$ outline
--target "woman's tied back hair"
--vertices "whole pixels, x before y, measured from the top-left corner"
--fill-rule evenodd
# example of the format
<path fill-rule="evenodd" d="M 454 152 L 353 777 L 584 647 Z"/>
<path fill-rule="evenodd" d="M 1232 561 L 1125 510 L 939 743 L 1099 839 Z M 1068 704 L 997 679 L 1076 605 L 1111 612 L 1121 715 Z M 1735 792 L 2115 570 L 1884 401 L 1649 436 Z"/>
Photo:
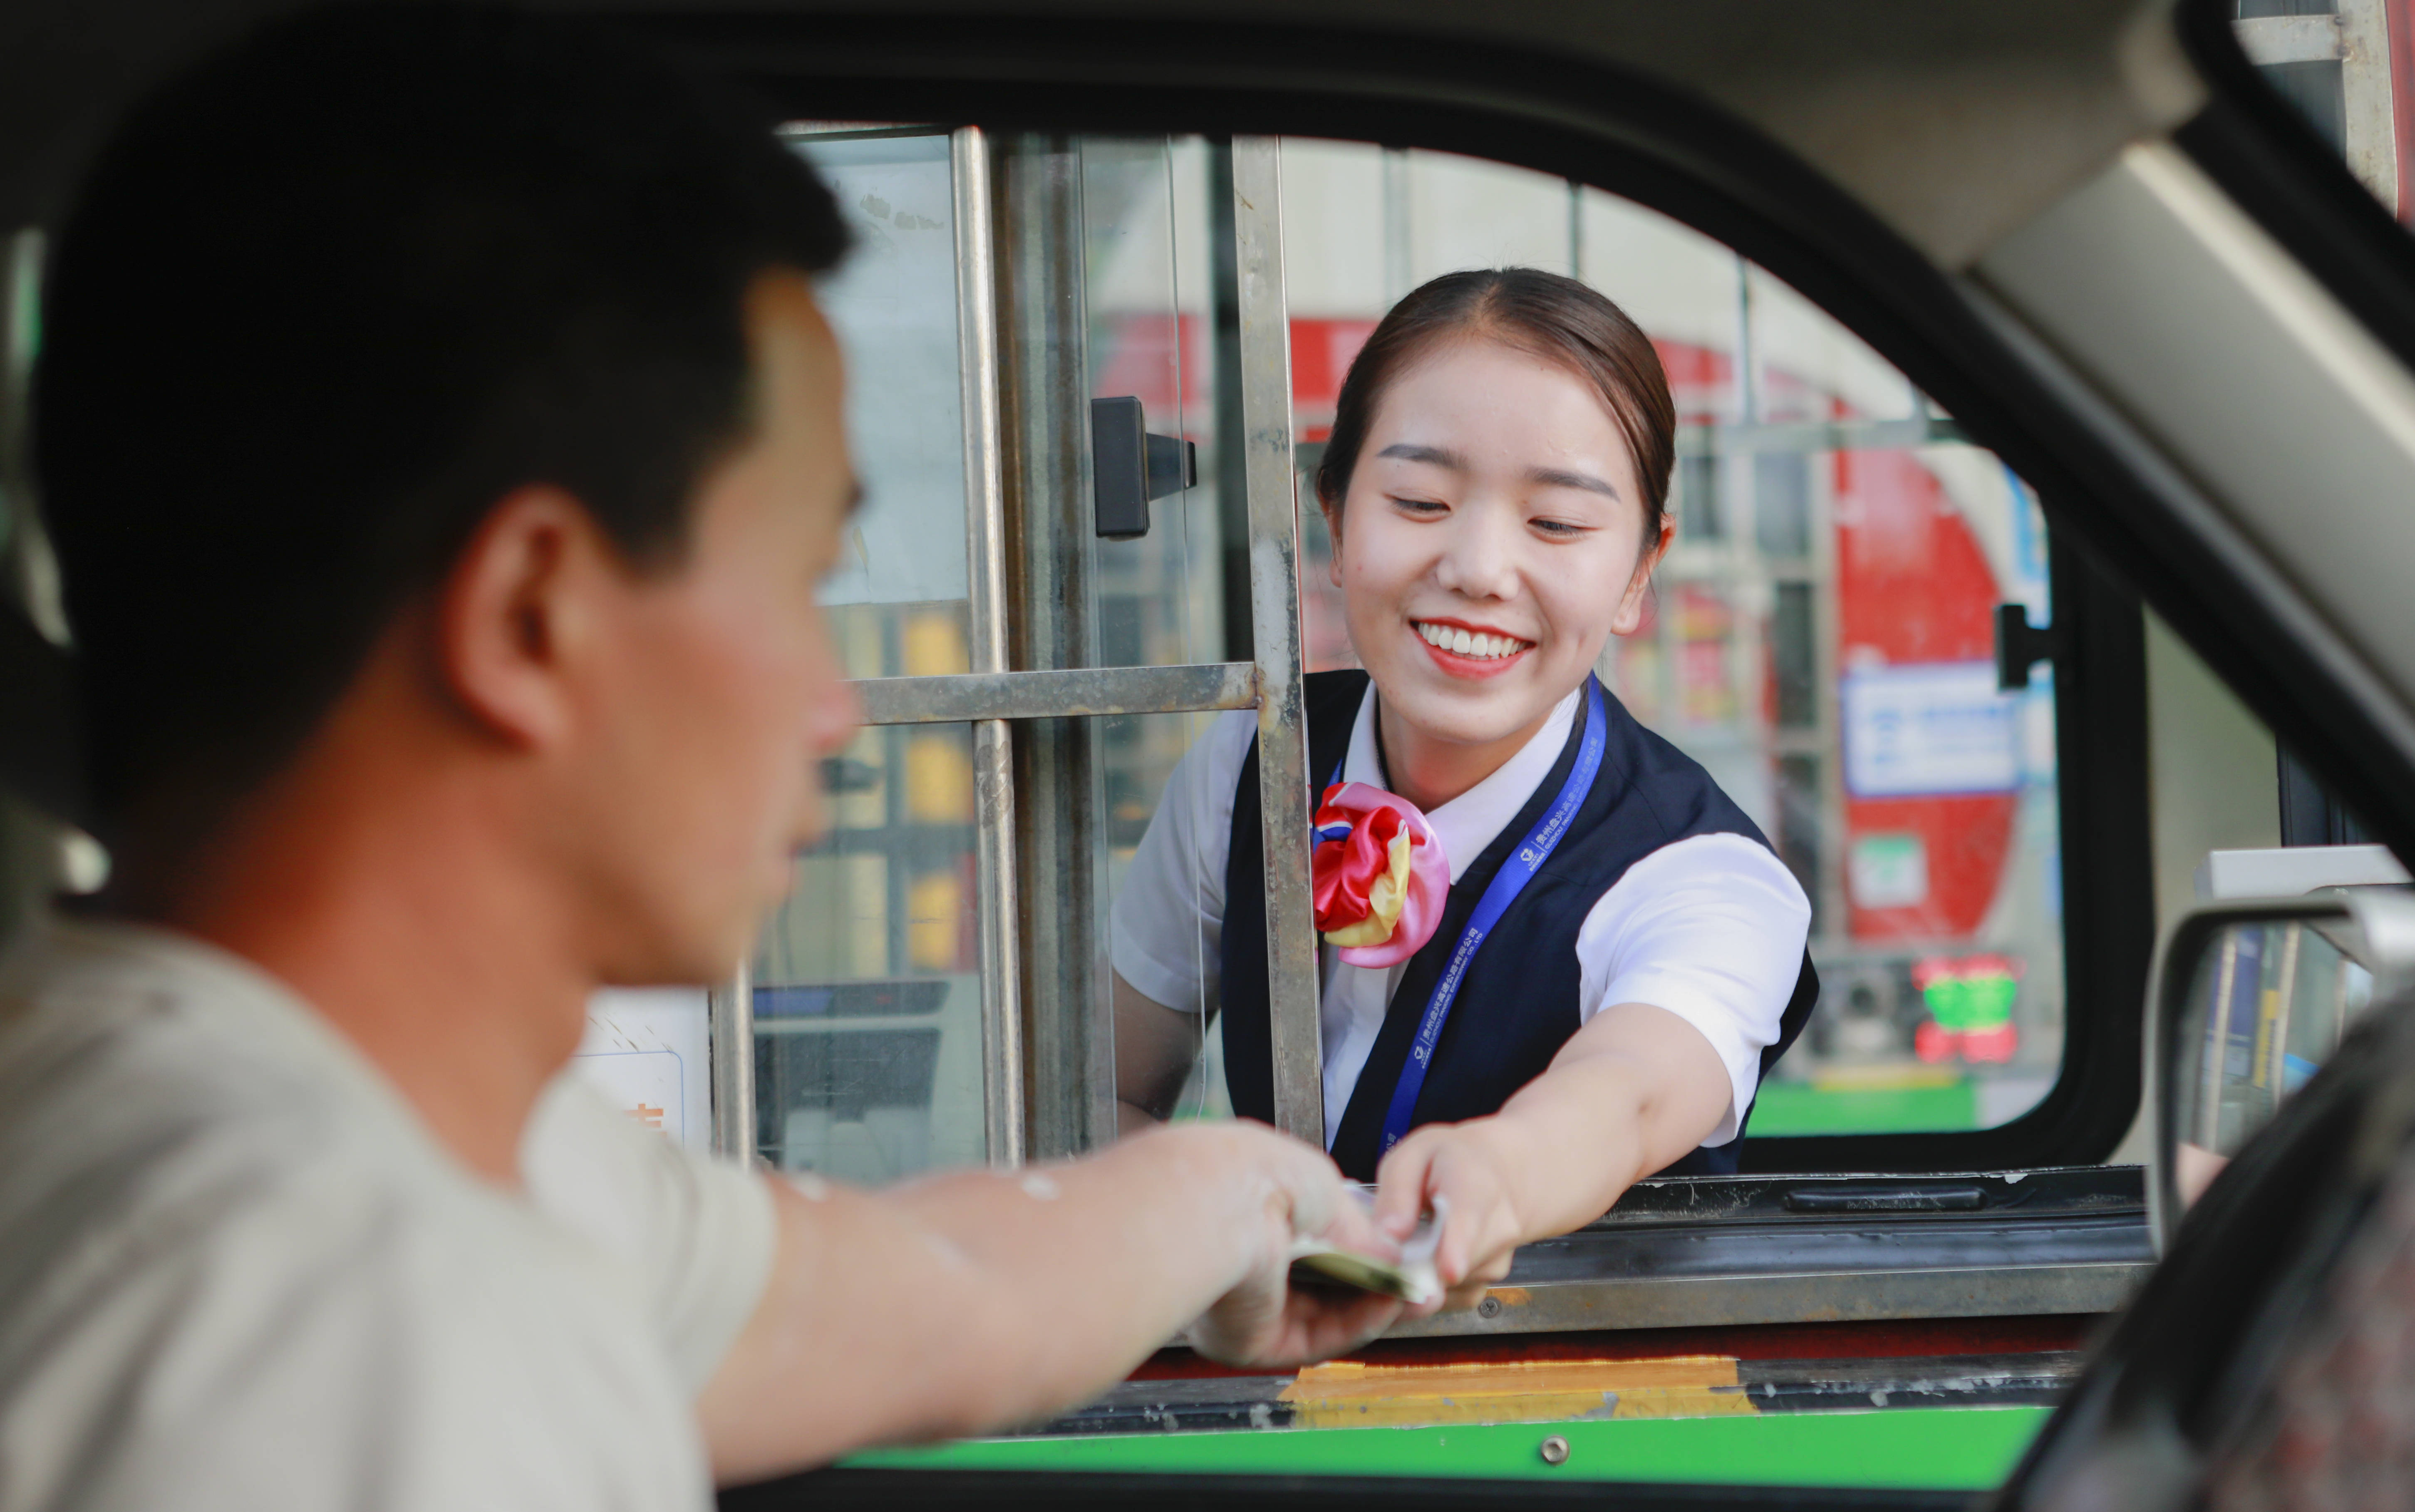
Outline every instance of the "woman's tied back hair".
<path fill-rule="evenodd" d="M 1341 510 L 1375 412 L 1393 382 L 1437 348 L 1460 340 L 1492 339 L 1557 364 L 1590 382 L 1611 413 L 1630 453 L 1641 490 L 1646 547 L 1659 536 L 1673 460 L 1675 412 L 1664 368 L 1650 339 L 1615 303 L 1575 278 L 1529 266 L 1448 273 L 1414 290 L 1388 311 L 1355 358 L 1341 390 L 1328 445 L 1314 480 L 1318 500 L 1340 529 Z"/>

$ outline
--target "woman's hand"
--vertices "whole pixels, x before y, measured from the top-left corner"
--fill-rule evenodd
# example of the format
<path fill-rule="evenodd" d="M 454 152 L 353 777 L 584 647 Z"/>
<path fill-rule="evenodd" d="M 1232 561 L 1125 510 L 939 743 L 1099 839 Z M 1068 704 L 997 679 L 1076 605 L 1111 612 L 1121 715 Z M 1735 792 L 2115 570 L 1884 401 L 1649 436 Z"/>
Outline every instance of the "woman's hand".
<path fill-rule="evenodd" d="M 1475 1306 L 1485 1288 L 1506 1277 L 1517 1246 L 1536 1236 L 1516 1200 L 1518 1174 L 1499 1134 L 1498 1117 L 1424 1126 L 1409 1133 L 1385 1157 L 1379 1168 L 1374 1222 L 1395 1239 L 1406 1237 L 1429 1209 L 1447 1214 L 1435 1252 L 1436 1270 L 1447 1293 L 1439 1307 L 1420 1311 L 1463 1310 Z"/>
<path fill-rule="evenodd" d="M 1630 1183 L 1679 1159 L 1718 1125 L 1731 1098 L 1726 1068 L 1702 1034 L 1678 1016 L 1647 1004 L 1618 1004 L 1601 1010 L 1564 1046 L 1550 1067 L 1491 1116 L 1416 1128 L 1386 1155 L 1378 1170 L 1377 1222 L 1395 1237 L 1405 1236 L 1439 1195 L 1449 1204 L 1435 1259 L 1450 1309 L 1473 1306 L 1486 1286 L 1506 1277 L 1516 1246 L 1575 1229 L 1607 1210 Z"/>

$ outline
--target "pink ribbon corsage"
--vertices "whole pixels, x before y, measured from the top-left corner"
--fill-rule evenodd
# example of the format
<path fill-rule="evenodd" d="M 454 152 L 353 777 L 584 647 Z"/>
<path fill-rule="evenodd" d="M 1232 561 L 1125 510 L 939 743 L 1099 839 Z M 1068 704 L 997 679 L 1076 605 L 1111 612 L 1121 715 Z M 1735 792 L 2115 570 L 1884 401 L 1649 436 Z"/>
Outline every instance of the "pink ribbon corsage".
<path fill-rule="evenodd" d="M 1406 960 L 1430 939 L 1440 922 L 1449 886 L 1448 866 L 1439 838 L 1425 816 L 1411 803 L 1373 786 L 1354 782 L 1328 786 L 1314 817 L 1313 891 L 1315 924 L 1346 963 L 1364 967 L 1386 967 Z"/>

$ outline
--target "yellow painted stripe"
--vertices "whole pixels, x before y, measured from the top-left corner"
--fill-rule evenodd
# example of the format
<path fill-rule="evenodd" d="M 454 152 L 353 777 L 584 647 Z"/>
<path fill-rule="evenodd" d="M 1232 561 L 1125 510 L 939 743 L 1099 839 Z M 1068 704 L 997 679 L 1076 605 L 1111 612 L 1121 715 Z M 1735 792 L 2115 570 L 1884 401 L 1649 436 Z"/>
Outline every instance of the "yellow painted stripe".
<path fill-rule="evenodd" d="M 1694 1355 L 1627 1359 L 1555 1359 L 1515 1361 L 1459 1361 L 1423 1365 L 1372 1365 L 1352 1361 L 1336 1361 L 1301 1370 L 1282 1396 L 1284 1400 L 1298 1401 L 1339 1395 L 1359 1396 L 1393 1392 L 1426 1393 L 1448 1388 L 1459 1394 L 1491 1392 L 1528 1393 L 1538 1390 L 1646 1386 L 1735 1385 L 1739 1379 L 1736 1358 L 1723 1355 Z"/>
<path fill-rule="evenodd" d="M 1621 1418 L 1752 1415 L 1760 1411 L 1741 1384 L 1691 1387 L 1644 1388 L 1620 1394 L 1613 1416 Z"/>
<path fill-rule="evenodd" d="M 1339 1362 L 1303 1370 L 1279 1399 L 1294 1405 L 1295 1422 L 1303 1427 L 1409 1426 L 1647 1417 L 1687 1417 L 1749 1415 L 1758 1411 L 1738 1382 L 1736 1361 L 1732 1356 L 1680 1356 L 1656 1359 L 1458 1363 L 1406 1367 Z"/>

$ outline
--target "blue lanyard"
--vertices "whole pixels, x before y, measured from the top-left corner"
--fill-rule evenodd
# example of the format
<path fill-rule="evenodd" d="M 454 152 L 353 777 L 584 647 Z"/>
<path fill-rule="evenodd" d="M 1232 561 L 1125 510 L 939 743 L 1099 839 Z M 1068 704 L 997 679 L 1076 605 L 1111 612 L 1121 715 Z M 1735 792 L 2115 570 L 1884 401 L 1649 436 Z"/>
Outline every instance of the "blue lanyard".
<path fill-rule="evenodd" d="M 1584 728 L 1577 758 L 1556 800 L 1487 886 L 1428 1002 L 1385 1118 L 1379 1152 L 1388 1151 L 1406 1133 L 1437 1042 L 1465 973 L 1486 937 L 1563 838 L 1598 774 L 1606 744 L 1606 719 L 1600 684 L 1588 674 Z"/>

